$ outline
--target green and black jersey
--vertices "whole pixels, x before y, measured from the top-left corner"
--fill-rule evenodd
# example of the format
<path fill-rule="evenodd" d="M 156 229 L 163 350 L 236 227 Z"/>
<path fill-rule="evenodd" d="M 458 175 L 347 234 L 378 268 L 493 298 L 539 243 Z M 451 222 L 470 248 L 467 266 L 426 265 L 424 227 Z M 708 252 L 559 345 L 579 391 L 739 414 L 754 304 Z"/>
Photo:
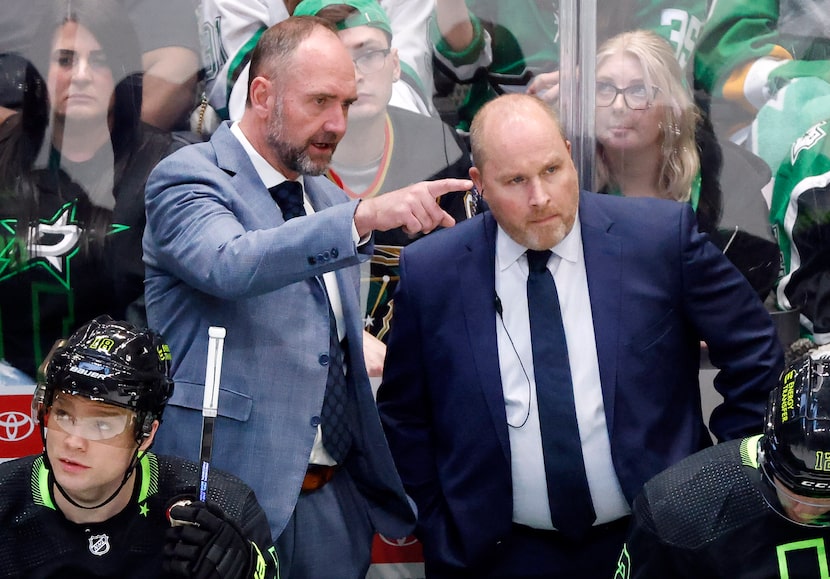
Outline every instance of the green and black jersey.
<path fill-rule="evenodd" d="M 702 579 L 823 579 L 828 577 L 830 529 L 802 527 L 786 520 L 769 507 L 761 493 L 761 475 L 757 465 L 757 443 L 760 436 L 723 443 L 694 454 L 649 481 L 635 502 L 631 529 L 620 559 L 615 579 Z"/>
<path fill-rule="evenodd" d="M 82 163 L 70 163 L 53 151 L 48 166 L 31 171 L 27 185 L 38 202 L 31 207 L 21 207 L 21 197 L 17 192 L 0 191 L 0 357 L 35 379 L 35 370 L 57 339 L 67 336 L 84 323 L 102 314 L 143 324 L 144 265 L 142 259 L 142 237 L 145 223 L 144 188 L 149 173 L 162 157 L 181 145 L 172 141 L 171 136 L 148 126 L 143 126 L 134 149 L 111 164 L 104 147 L 92 160 Z M 115 205 L 111 210 L 93 203 L 89 190 L 93 187 L 114 198 Z"/>
<path fill-rule="evenodd" d="M 31 456 L 0 464 L 0 577 L 33 579 L 48 578 L 138 578 L 157 579 L 162 577 L 162 554 L 165 532 L 170 526 L 165 514 L 172 500 L 184 496 L 197 497 L 200 475 L 199 464 L 175 458 L 146 453 L 139 463 L 134 493 L 128 507 L 107 521 L 93 524 L 77 524 L 67 520 L 55 505 L 50 476 L 42 455 Z M 276 577 L 277 568 L 267 520 L 251 489 L 235 476 L 211 470 L 207 499 L 217 503 L 230 519 L 234 520 L 263 555 L 256 578 Z"/>
<path fill-rule="evenodd" d="M 830 309 L 826 306 L 830 298 L 830 140 L 826 137 L 830 126 L 829 121 L 822 121 L 812 127 L 793 144 L 787 157 L 778 169 L 771 203 L 770 218 L 781 249 L 783 270 L 776 294 L 778 306 L 784 310 L 799 309 L 801 323 L 805 331 L 812 334 L 813 340 L 820 344 L 830 343 Z"/>

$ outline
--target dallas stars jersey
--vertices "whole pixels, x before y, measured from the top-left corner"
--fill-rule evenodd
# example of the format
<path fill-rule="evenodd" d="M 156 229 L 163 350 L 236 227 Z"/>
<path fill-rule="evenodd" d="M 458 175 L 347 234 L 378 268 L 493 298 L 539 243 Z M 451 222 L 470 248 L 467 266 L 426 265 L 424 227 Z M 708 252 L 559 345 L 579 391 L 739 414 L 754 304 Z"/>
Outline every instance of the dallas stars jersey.
<path fill-rule="evenodd" d="M 459 52 L 453 51 L 443 39 L 433 19 L 430 30 L 438 61 L 462 81 L 471 81 L 470 89 L 459 109 L 459 129 L 468 130 L 475 111 L 497 95 L 486 78 L 474 75 L 482 66 L 495 73 L 519 76 L 527 69 L 537 74 L 557 70 L 559 65 L 559 0 L 522 0 L 507 2 L 500 0 L 466 0 L 474 30 L 474 39 L 467 48 Z M 598 3 L 598 35 L 601 40 L 623 30 L 642 28 L 653 30 L 671 42 L 680 63 L 684 68 L 691 58 L 707 15 L 708 0 L 639 0 L 633 5 L 606 0 Z M 524 86 L 504 90 L 524 90 Z"/>
<path fill-rule="evenodd" d="M 85 192 L 53 163 L 50 167 L 34 171 L 32 177 L 39 198 L 37 211 L 23 237 L 17 234 L 21 212 L 15 195 L 0 194 L 0 357 L 34 378 L 36 368 L 58 338 L 65 337 L 86 321 L 102 314 L 108 314 L 117 319 L 128 318 L 128 306 L 143 295 L 144 269 L 142 259 L 142 236 L 145 223 L 144 208 L 144 187 L 148 175 L 157 162 L 174 147 L 169 136 L 144 126 L 135 150 L 115 162 L 114 208 L 112 212 L 93 206 Z M 134 319 L 139 325 L 143 323 L 143 311 L 139 311 L 139 316 Z"/>
<path fill-rule="evenodd" d="M 615 579 L 701 579 L 822 579 L 828 577 L 830 546 L 830 529 L 803 527 L 785 520 L 768 506 L 761 493 L 761 474 L 757 466 L 757 443 L 760 436 L 723 443 L 694 454 L 648 482 L 640 496 L 635 500 L 632 526 L 621 556 Z"/>
<path fill-rule="evenodd" d="M 448 178 L 466 179 L 471 165 L 467 148 L 452 128 L 438 119 L 390 106 L 387 111 L 386 145 L 379 166 L 372 172 L 371 181 L 363 190 L 353 190 L 347 185 L 352 181 L 346 172 L 338 173 L 339 165 L 334 162 L 327 176 L 353 198 L 366 198 L 396 190 L 420 181 Z M 401 248 L 422 236 L 410 237 L 400 227 L 389 231 L 374 233 L 375 250 L 370 263 L 368 294 L 364 324 L 367 331 L 384 341 L 389 330 L 392 313 L 392 296 L 399 280 L 399 263 Z M 439 204 L 458 222 L 475 214 L 477 210 L 471 193 L 453 192 L 440 197 Z"/>
<path fill-rule="evenodd" d="M 198 496 L 200 473 L 198 464 L 176 458 L 147 453 L 139 463 L 134 493 L 129 504 L 122 512 L 103 523 L 77 524 L 69 521 L 56 509 L 49 475 L 42 454 L 0 464 L 0 566 L 0 577 L 33 579 L 46 578 L 138 578 L 157 579 L 163 576 L 161 570 L 165 530 L 171 527 L 165 515 L 172 499 L 183 495 Z M 211 469 L 207 498 L 217 503 L 228 517 L 238 524 L 247 539 L 255 543 L 263 557 L 257 579 L 276 577 L 276 562 L 266 518 L 251 489 L 236 477 Z"/>
<path fill-rule="evenodd" d="M 786 311 L 799 307 L 802 326 L 813 335 L 813 340 L 820 344 L 830 343 L 830 266 L 830 155 L 830 140 L 826 137 L 830 128 L 830 122 L 824 121 L 812 127 L 791 146 L 790 154 L 777 171 L 771 205 L 770 218 L 782 252 L 783 277 L 779 280 L 776 293 L 778 306 Z"/>

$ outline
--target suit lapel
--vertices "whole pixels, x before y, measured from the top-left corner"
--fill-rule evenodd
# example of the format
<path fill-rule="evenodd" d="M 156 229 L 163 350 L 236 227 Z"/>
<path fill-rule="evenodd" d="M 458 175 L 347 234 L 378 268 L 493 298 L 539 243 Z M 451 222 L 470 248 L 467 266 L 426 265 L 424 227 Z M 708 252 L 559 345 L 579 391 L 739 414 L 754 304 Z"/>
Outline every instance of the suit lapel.
<path fill-rule="evenodd" d="M 579 216 L 582 229 L 582 236 L 589 295 L 592 313 L 604 407 L 609 434 L 613 432 L 614 418 L 614 403 L 616 383 L 620 329 L 621 303 L 622 240 L 610 231 L 614 222 L 602 211 L 590 194 L 581 193 L 580 198 Z"/>
<path fill-rule="evenodd" d="M 224 122 L 215 132 L 210 142 L 214 149 L 217 163 L 220 169 L 232 176 L 234 186 L 256 215 L 266 216 L 269 223 L 282 223 L 283 219 L 279 210 L 259 176 L 245 150 L 241 144 L 230 130 L 230 122 Z"/>
<path fill-rule="evenodd" d="M 310 177 L 306 176 L 304 179 L 304 190 L 315 211 L 320 211 L 333 205 L 335 201 L 329 193 L 328 195 L 321 185 L 321 179 L 326 183 L 330 183 L 326 177 Z M 344 193 L 341 201 L 347 199 Z"/>
<path fill-rule="evenodd" d="M 478 287 L 480 291 L 466 292 L 462 301 L 467 338 L 478 379 L 474 382 L 480 385 L 490 412 L 491 418 L 506 460 L 510 461 L 509 441 L 506 423 L 505 406 L 500 374 L 495 322 L 496 318 L 495 301 L 495 245 L 496 223 L 490 212 L 483 214 L 482 225 L 467 243 L 466 252 L 461 253 L 458 260 L 458 279 L 461 284 L 471 287 Z"/>

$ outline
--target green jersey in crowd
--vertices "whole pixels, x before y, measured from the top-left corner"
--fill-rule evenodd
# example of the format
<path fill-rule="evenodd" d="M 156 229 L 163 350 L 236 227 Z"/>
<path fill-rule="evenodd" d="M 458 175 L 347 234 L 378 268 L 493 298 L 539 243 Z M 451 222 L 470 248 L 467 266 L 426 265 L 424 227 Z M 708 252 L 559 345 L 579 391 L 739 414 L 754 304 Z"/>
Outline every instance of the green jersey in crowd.
<path fill-rule="evenodd" d="M 783 270 L 776 291 L 778 306 L 786 311 L 799 308 L 802 327 L 811 334 L 814 341 L 820 344 L 830 343 L 830 251 L 830 140 L 826 137 L 830 128 L 830 121 L 822 121 L 812 127 L 792 144 L 789 155 L 780 166 L 776 175 L 771 204 L 770 218 L 781 249 Z"/>
<path fill-rule="evenodd" d="M 559 62 L 559 1 L 515 0 L 508 3 L 498 0 L 466 0 L 474 30 L 474 39 L 468 47 L 461 51 L 453 51 L 443 39 L 433 18 L 431 26 L 431 34 L 439 64 L 463 82 L 471 82 L 470 89 L 459 108 L 458 128 L 467 131 L 475 113 L 481 105 L 497 95 L 485 75 L 479 72 L 483 67 L 493 73 L 518 77 L 527 69 L 536 74 L 557 71 Z M 701 34 L 708 8 L 708 0 L 637 0 L 633 1 L 600 2 L 598 6 L 598 37 L 600 41 L 625 30 L 641 28 L 654 30 L 669 40 L 675 48 L 675 53 L 682 66 L 689 62 Z M 492 48 L 492 59 L 487 49 L 488 45 Z"/>

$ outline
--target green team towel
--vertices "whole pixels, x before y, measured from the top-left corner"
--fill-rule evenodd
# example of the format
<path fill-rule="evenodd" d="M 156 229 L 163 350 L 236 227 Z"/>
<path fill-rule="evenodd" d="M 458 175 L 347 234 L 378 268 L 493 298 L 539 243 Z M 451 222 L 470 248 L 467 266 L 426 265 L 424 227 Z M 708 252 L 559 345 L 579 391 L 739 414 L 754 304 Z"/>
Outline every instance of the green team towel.
<path fill-rule="evenodd" d="M 751 131 L 750 150 L 766 161 L 774 172 L 789 154 L 790 147 L 805 131 L 818 122 L 827 118 L 830 107 L 830 83 L 818 77 L 795 77 L 786 84 L 761 108 L 752 124 Z M 789 75 L 799 73 L 799 66 L 789 67 L 789 63 L 780 68 L 788 67 L 790 69 L 771 75 L 770 84 L 781 84 Z M 792 62 L 793 65 L 815 65 L 819 62 L 802 62 Z M 826 67 L 828 61 L 821 61 Z"/>

